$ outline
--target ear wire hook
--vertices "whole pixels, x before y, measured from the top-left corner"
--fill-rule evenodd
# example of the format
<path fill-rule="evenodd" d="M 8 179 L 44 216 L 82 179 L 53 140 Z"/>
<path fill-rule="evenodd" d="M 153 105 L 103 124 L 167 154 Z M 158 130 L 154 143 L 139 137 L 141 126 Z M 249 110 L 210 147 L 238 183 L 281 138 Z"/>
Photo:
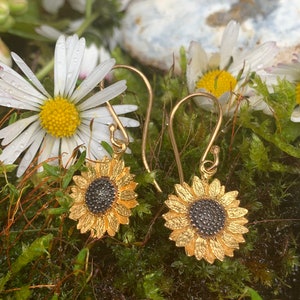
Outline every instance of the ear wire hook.
<path fill-rule="evenodd" d="M 132 66 L 124 65 L 119 64 L 121 65 L 116 65 L 112 68 L 114 69 L 121 68 L 126 69 L 132 71 L 136 73 L 141 77 L 145 84 L 149 95 L 148 100 L 148 105 L 146 113 L 144 125 L 142 135 L 142 148 L 141 146 L 142 154 L 142 159 L 145 169 L 150 173 L 151 171 L 149 165 L 147 161 L 146 152 L 146 146 L 149 124 L 150 118 L 153 102 L 153 93 L 151 85 L 147 78 L 142 72 Z M 107 102 L 108 106 L 108 109 L 111 111 L 118 126 L 122 132 L 125 138 L 126 142 L 125 143 L 127 148 L 127 146 L 129 142 L 129 140 L 128 136 L 122 124 L 117 116 L 114 111 L 111 105 Z M 114 134 L 113 134 L 116 129 L 111 128 L 111 126 L 115 126 L 113 125 L 110 126 L 111 134 L 111 141 L 113 144 L 117 141 L 114 138 Z M 155 179 L 153 183 L 158 192 L 163 192 Z M 125 148 L 124 152 L 127 149 Z"/>
<path fill-rule="evenodd" d="M 200 162 L 199 170 L 201 175 L 206 179 L 208 179 L 216 173 L 217 167 L 219 163 L 219 156 L 220 148 L 213 144 L 220 129 L 222 122 L 223 115 L 221 106 L 217 98 L 210 93 L 202 92 L 198 92 L 189 95 L 178 102 L 171 111 L 168 130 L 174 153 L 181 185 L 184 181 L 183 171 L 177 144 L 175 139 L 173 127 L 173 123 L 175 114 L 180 105 L 184 103 L 188 100 L 193 97 L 200 96 L 209 98 L 214 101 L 218 109 L 218 113 L 219 117 L 216 125 L 207 147 L 202 156 Z M 209 152 L 213 153 L 214 161 L 208 160 L 206 158 Z M 209 164 L 209 166 L 205 165 Z"/>

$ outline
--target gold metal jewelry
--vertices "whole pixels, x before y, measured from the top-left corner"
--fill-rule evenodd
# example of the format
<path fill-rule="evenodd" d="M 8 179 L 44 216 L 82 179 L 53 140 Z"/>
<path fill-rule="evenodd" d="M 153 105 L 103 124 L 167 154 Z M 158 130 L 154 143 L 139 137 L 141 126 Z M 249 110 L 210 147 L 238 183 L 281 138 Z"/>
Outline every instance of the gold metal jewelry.
<path fill-rule="evenodd" d="M 243 234 L 249 231 L 244 225 L 249 221 L 244 216 L 248 213 L 247 209 L 239 207 L 240 201 L 237 199 L 238 191 L 225 192 L 225 188 L 218 179 L 213 179 L 211 183 L 208 182 L 216 172 L 219 161 L 219 156 L 220 148 L 213 144 L 220 129 L 222 122 L 222 109 L 217 98 L 208 93 L 200 92 L 189 95 L 178 102 L 171 112 L 169 126 L 169 133 L 174 151 L 180 179 L 180 184 L 175 184 L 175 189 L 176 195 L 171 194 L 165 202 L 170 210 L 162 216 L 166 221 L 165 226 L 173 231 L 169 238 L 174 241 L 178 247 L 185 247 L 185 251 L 188 256 L 194 256 L 199 260 L 204 259 L 212 264 L 217 259 L 223 261 L 225 256 L 233 256 L 233 251 L 239 248 L 239 243 L 244 242 Z M 184 182 L 184 179 L 180 157 L 174 135 L 173 128 L 174 116 L 179 106 L 195 96 L 203 96 L 214 101 L 218 109 L 219 117 L 216 126 L 205 151 L 201 159 L 199 168 L 200 178 L 196 176 L 193 177 L 191 186 Z M 213 161 L 206 158 L 210 151 L 213 155 Z"/>
<path fill-rule="evenodd" d="M 110 134 L 110 140 L 113 147 L 113 153 L 112 158 L 106 157 L 99 161 L 90 161 L 86 163 L 87 171 L 82 172 L 80 176 L 74 176 L 73 179 L 75 183 L 71 188 L 71 192 L 70 196 L 75 200 L 70 210 L 69 218 L 78 221 L 77 226 L 81 233 L 85 233 L 89 231 L 92 238 L 102 238 L 106 231 L 110 236 L 114 236 L 119 229 L 119 224 L 128 224 L 131 213 L 131 209 L 138 205 L 137 196 L 134 190 L 138 184 L 133 181 L 134 175 L 130 173 L 130 168 L 125 166 L 122 156 L 126 150 L 129 143 L 129 137 L 122 123 L 115 112 L 111 104 L 107 101 L 106 105 L 116 123 L 109 126 Z M 151 85 L 143 73 L 133 67 L 125 65 L 117 65 L 113 68 L 124 68 L 133 71 L 142 77 L 147 87 L 149 95 L 149 103 L 143 132 L 142 149 L 142 158 L 147 171 L 150 172 L 145 153 L 146 143 L 146 137 L 150 113 L 153 100 L 153 95 Z M 120 130 L 123 136 L 122 140 L 115 137 L 116 130 Z M 158 186 L 155 180 L 154 184 Z"/>

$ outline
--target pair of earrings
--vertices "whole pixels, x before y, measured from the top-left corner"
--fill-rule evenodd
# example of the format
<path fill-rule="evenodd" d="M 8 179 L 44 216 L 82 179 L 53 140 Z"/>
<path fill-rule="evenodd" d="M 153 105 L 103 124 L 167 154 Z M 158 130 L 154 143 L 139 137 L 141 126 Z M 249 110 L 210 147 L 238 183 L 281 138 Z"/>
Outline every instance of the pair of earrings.
<path fill-rule="evenodd" d="M 180 179 L 180 183 L 175 185 L 175 194 L 170 195 L 165 202 L 170 211 L 162 215 L 166 222 L 165 226 L 172 230 L 169 238 L 174 241 L 178 247 L 184 247 L 187 256 L 194 256 L 199 260 L 204 259 L 212 264 L 216 258 L 222 261 L 225 256 L 233 256 L 233 251 L 239 248 L 239 244 L 245 241 L 242 235 L 249 231 L 244 225 L 249 221 L 244 217 L 247 213 L 247 209 L 239 207 L 240 202 L 237 198 L 238 191 L 225 192 L 225 188 L 218 179 L 211 180 L 218 168 L 220 147 L 213 145 L 222 123 L 222 109 L 217 98 L 208 93 L 200 92 L 189 95 L 177 103 L 170 114 L 169 134 L 174 151 Z M 128 167 L 125 166 L 122 156 L 128 145 L 129 139 L 127 134 L 111 105 L 106 103 L 116 123 L 110 126 L 110 137 L 114 152 L 111 158 L 105 157 L 99 161 L 87 163 L 87 171 L 81 173 L 81 176 L 74 176 L 75 185 L 71 187 L 71 196 L 74 200 L 69 217 L 74 220 L 78 220 L 77 227 L 83 233 L 90 231 L 91 237 L 100 238 L 107 232 L 110 236 L 114 236 L 118 230 L 120 224 L 128 224 L 132 208 L 138 205 L 135 189 L 137 185 Z M 198 96 L 203 96 L 214 101 L 218 109 L 219 119 L 206 149 L 201 159 L 199 169 L 200 177 L 194 175 L 191 186 L 184 181 L 181 162 L 173 131 L 173 123 L 175 114 L 179 107 L 191 98 Z M 146 170 L 150 172 L 146 157 L 146 140 L 153 99 L 151 85 L 143 74 L 135 68 L 122 65 L 117 67 L 130 69 L 142 77 L 147 87 L 149 94 L 149 103 L 143 130 L 142 149 L 142 157 Z M 117 129 L 121 130 L 125 140 L 116 139 L 114 134 Z M 212 161 L 205 159 L 210 151 L 215 159 Z M 157 182 L 153 181 L 158 192 L 162 192 Z"/>

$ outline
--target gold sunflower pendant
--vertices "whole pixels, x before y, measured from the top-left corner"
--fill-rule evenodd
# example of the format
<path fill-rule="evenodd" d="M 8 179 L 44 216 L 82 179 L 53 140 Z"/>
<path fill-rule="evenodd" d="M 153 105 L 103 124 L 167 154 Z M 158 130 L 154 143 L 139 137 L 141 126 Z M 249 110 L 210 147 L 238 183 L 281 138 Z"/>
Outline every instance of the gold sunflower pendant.
<path fill-rule="evenodd" d="M 223 261 L 224 256 L 233 256 L 233 251 L 239 248 L 239 244 L 245 241 L 242 235 L 249 230 L 243 225 L 248 222 L 244 215 L 248 213 L 247 209 L 239 207 L 240 200 L 237 200 L 238 191 L 232 191 L 225 193 L 225 187 L 221 185 L 219 180 L 215 179 L 209 184 L 207 180 L 194 176 L 191 187 L 186 183 L 175 185 L 176 195 L 170 195 L 165 202 L 170 211 L 162 216 L 166 221 L 165 226 L 171 230 L 170 239 L 176 242 L 176 246 L 181 247 L 185 247 L 185 251 L 188 256 L 194 256 L 199 260 L 204 259 L 212 264 L 217 259 Z"/>
<path fill-rule="evenodd" d="M 69 195 L 75 200 L 70 210 L 69 218 L 73 220 L 78 221 L 77 226 L 81 233 L 85 233 L 89 231 L 92 238 L 96 238 L 100 239 L 107 232 L 109 236 L 114 236 L 119 229 L 119 224 L 128 224 L 131 213 L 131 208 L 134 208 L 139 203 L 136 201 L 137 195 L 134 190 L 138 184 L 133 181 L 134 175 L 130 173 L 130 168 L 125 166 L 124 161 L 117 156 L 112 158 L 104 157 L 101 161 L 91 162 L 87 163 L 87 172 L 82 172 L 80 176 L 74 176 L 73 179 L 75 183 L 71 188 L 72 193 Z"/>

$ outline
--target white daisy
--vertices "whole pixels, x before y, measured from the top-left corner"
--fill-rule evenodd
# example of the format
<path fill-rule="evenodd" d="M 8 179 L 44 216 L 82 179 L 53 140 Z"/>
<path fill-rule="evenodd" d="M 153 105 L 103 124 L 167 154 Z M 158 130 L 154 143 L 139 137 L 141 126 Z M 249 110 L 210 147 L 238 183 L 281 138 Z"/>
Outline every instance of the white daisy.
<path fill-rule="evenodd" d="M 300 122 L 300 59 L 299 55 L 295 54 L 295 57 L 290 64 L 280 64 L 276 67 L 271 68 L 270 71 L 273 75 L 279 76 L 286 79 L 295 84 L 296 95 L 296 99 L 295 107 L 291 115 L 291 121 L 296 122 Z"/>
<path fill-rule="evenodd" d="M 219 53 L 206 53 L 199 43 L 192 41 L 188 50 L 187 80 L 189 92 L 202 91 L 209 92 L 218 98 L 222 106 L 224 114 L 231 114 L 237 110 L 238 102 L 241 98 L 237 95 L 241 95 L 249 100 L 251 106 L 251 99 L 255 92 L 246 85 L 247 79 L 251 72 L 258 72 L 269 66 L 278 51 L 274 42 L 268 42 L 255 47 L 251 51 L 247 50 L 241 50 L 237 48 L 237 42 L 239 31 L 239 24 L 234 21 L 230 21 L 226 27 L 222 37 Z M 195 100 L 198 105 L 209 111 L 213 109 L 213 102 L 206 98 L 200 97 Z M 255 97 L 255 102 L 258 100 Z"/>
<path fill-rule="evenodd" d="M 103 79 L 110 72 L 115 62 L 112 58 L 97 66 L 89 76 L 76 88 L 76 84 L 85 48 L 85 40 L 75 35 L 67 38 L 61 36 L 57 41 L 55 49 L 54 66 L 54 94 L 50 95 L 22 59 L 12 52 L 13 59 L 29 80 L 29 82 L 16 72 L 4 64 L 0 64 L 0 105 L 21 110 L 27 110 L 28 112 L 25 117 L 0 130 L 0 138 L 4 147 L 0 159 L 5 164 L 14 163 L 20 156 L 24 152 L 17 171 L 17 176 L 21 176 L 25 171 L 39 151 L 38 164 L 50 158 L 60 158 L 64 168 L 69 164 L 73 149 L 81 145 L 87 149 L 87 157 L 94 160 L 100 159 L 107 154 L 100 144 L 101 140 L 110 143 L 110 138 L 108 125 L 114 122 L 107 108 L 99 106 L 126 91 L 126 84 L 124 80 L 115 83 L 91 95 L 90 93 Z M 137 110 L 136 105 L 117 105 L 113 107 L 118 115 Z M 138 121 L 125 117 L 119 117 L 125 127 L 133 127 L 139 125 Z M 59 163 L 58 159 L 53 163 Z"/>

